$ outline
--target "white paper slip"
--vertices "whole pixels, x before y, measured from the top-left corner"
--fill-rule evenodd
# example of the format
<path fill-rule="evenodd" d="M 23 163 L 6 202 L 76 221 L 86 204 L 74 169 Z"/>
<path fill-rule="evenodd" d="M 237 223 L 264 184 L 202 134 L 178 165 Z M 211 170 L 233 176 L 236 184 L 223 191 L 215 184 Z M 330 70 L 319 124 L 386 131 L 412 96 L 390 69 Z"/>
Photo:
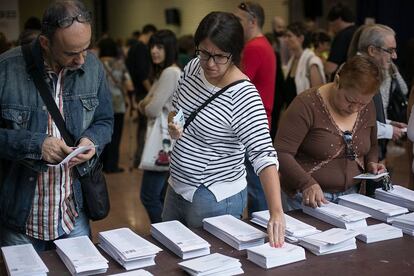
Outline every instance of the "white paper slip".
<path fill-rule="evenodd" d="M 317 255 L 322 255 L 345 251 L 350 250 L 356 249 L 356 243 L 355 236 L 359 234 L 355 231 L 336 228 L 334 228 L 323 232 L 305 237 L 300 239 L 300 245 L 306 248 L 314 254 Z"/>
<path fill-rule="evenodd" d="M 307 237 L 305 238 L 310 239 L 318 241 L 329 244 L 337 244 L 353 238 L 357 236 L 358 232 L 352 230 L 348 230 L 340 228 L 332 228 L 323 232 L 319 233 Z"/>
<path fill-rule="evenodd" d="M 301 247 L 287 243 L 286 243 L 280 248 L 270 247 L 269 243 L 267 243 L 259 246 L 253 247 L 247 249 L 248 260 L 249 260 L 266 269 L 291 263 L 300 261 L 306 259 L 305 250 Z"/>
<path fill-rule="evenodd" d="M 82 146 L 78 147 L 63 159 L 60 163 L 56 164 L 47 164 L 47 166 L 52 167 L 58 167 L 68 163 L 72 158 L 79 154 L 84 153 L 96 147 L 99 147 L 96 145 L 89 145 L 87 146 Z"/>
<path fill-rule="evenodd" d="M 379 224 L 371 225 L 363 228 L 357 229 L 356 230 L 359 234 L 356 238 L 366 243 L 370 243 L 399 238 L 403 236 L 402 230 L 396 227 L 391 226 L 385 223 L 381 223 Z"/>
<path fill-rule="evenodd" d="M 223 255 L 219 253 L 215 253 L 209 255 L 178 263 L 179 266 L 190 274 L 193 275 L 203 276 L 204 275 L 235 275 L 243 273 L 243 271 L 241 268 L 241 264 L 238 259 Z"/>
<path fill-rule="evenodd" d="M 150 276 L 154 275 L 145 270 L 141 269 L 137 270 L 126 272 L 114 274 L 110 274 L 113 276 Z"/>
<path fill-rule="evenodd" d="M 384 176 L 389 175 L 388 171 L 383 173 L 377 174 L 368 173 L 364 173 L 353 177 L 355 179 L 359 179 L 363 180 L 364 179 L 369 179 L 373 180 L 378 179 Z"/>
<path fill-rule="evenodd" d="M 1 249 L 5 263 L 7 269 L 8 275 L 14 276 L 47 275 L 48 269 L 35 250 L 31 244 L 24 244 L 22 245 L 18 245 L 2 247 Z"/>
<path fill-rule="evenodd" d="M 407 127 L 403 128 L 400 130 L 403 132 L 407 132 Z"/>
<path fill-rule="evenodd" d="M 412 226 L 414 229 L 414 212 L 407 214 L 396 217 L 393 222 L 397 222 L 406 224 Z"/>
<path fill-rule="evenodd" d="M 173 118 L 173 123 L 178 125 L 182 127 L 183 127 L 185 123 L 183 111 L 181 108 Z"/>

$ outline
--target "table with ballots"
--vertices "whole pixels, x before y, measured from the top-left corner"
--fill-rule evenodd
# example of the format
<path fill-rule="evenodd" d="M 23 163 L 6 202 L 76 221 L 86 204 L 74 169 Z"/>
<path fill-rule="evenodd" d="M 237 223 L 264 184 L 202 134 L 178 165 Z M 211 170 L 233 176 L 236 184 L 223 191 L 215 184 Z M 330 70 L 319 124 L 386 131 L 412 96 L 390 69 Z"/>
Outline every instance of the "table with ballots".
<path fill-rule="evenodd" d="M 48 270 L 47 275 L 76 275 L 76 272 L 68 260 L 74 260 L 74 256 L 81 256 L 87 254 L 93 254 L 90 259 L 91 263 L 83 262 L 83 269 L 89 268 L 100 275 L 208 275 L 217 271 L 232 272 L 229 274 L 258 275 L 273 275 L 277 273 L 289 275 L 311 275 L 324 274 L 329 275 L 334 269 L 352 275 L 358 274 L 365 275 L 412 275 L 412 268 L 414 264 L 414 237 L 406 234 L 387 240 L 378 241 L 383 235 L 381 231 L 389 231 L 388 227 L 394 227 L 389 224 L 382 230 L 384 222 L 371 218 L 365 218 L 368 226 L 376 226 L 366 232 L 381 233 L 369 236 L 370 243 L 365 243 L 357 237 L 364 231 L 340 228 L 299 211 L 293 211 L 286 214 L 296 220 L 289 220 L 291 225 L 290 231 L 297 234 L 296 230 L 314 231 L 315 233 L 307 235 L 296 243 L 285 243 L 284 247 L 278 249 L 270 247 L 265 237 L 265 243 L 260 245 L 252 244 L 242 250 L 237 250 L 216 236 L 218 232 L 211 233 L 202 228 L 186 229 L 194 234 L 187 233 L 188 239 L 199 240 L 200 248 L 208 248 L 211 253 L 183 260 L 178 250 L 165 245 L 165 240 L 156 238 L 150 235 L 135 237 L 135 242 L 127 244 L 118 235 L 125 231 L 132 237 L 136 235 L 131 231 L 124 229 L 115 229 L 102 232 L 100 242 L 106 242 L 107 249 L 111 249 L 108 254 L 102 249 L 98 242 L 96 246 L 84 240 L 81 247 L 89 249 L 78 250 L 80 238 L 74 245 L 59 244 L 59 253 L 55 250 L 39 253 L 42 263 L 36 261 L 38 273 L 25 275 L 45 275 Z M 126 258 L 125 253 L 129 252 L 128 247 L 147 246 L 155 263 L 136 270 L 126 270 L 119 260 L 113 257 L 115 253 Z M 245 219 L 236 224 L 242 223 L 250 227 L 224 227 L 226 234 L 237 233 L 240 239 L 243 235 L 243 229 L 250 232 L 252 227 L 266 237 L 266 229 Z M 407 229 L 414 224 L 412 215 L 406 214 L 399 220 L 394 220 L 399 226 Z M 0 275 L 7 275 L 7 270 L 5 264 L 10 258 L 3 259 Z M 220 219 L 210 220 L 211 225 L 226 225 L 227 222 Z M 148 256 L 136 249 L 135 257 Z M 174 233 L 174 237 L 182 238 L 182 243 L 186 244 L 185 238 Z M 227 259 L 226 266 L 219 264 Z M 32 251 L 26 250 L 29 256 Z M 80 274 L 87 275 L 79 270 Z"/>

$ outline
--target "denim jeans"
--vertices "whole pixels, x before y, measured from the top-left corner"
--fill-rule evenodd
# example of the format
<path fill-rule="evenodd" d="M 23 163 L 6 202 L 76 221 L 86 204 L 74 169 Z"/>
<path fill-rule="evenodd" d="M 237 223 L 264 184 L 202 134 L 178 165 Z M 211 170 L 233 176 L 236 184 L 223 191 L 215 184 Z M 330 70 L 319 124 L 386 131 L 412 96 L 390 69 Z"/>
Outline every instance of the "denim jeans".
<path fill-rule="evenodd" d="M 1 240 L 1 246 L 6 246 L 24 244 L 31 243 L 36 251 L 40 252 L 43 251 L 50 250 L 55 248 L 53 241 L 46 241 L 33 238 L 24 234 L 3 226 L 0 226 Z M 68 234 L 64 233 L 62 228 L 60 222 L 58 227 L 59 233 L 63 233 L 58 239 L 71 238 L 71 237 L 86 236 L 91 237 L 91 233 L 90 229 L 89 220 L 86 216 L 84 211 L 82 209 L 75 221 L 75 226 L 73 230 Z"/>
<path fill-rule="evenodd" d="M 303 198 L 302 193 L 297 193 L 293 198 L 288 196 L 283 190 L 282 192 L 282 201 L 283 209 L 285 212 L 293 210 L 302 209 L 302 206 L 301 208 Z M 326 200 L 330 202 L 337 203 L 338 203 L 339 199 L 339 195 L 340 196 L 348 194 L 358 193 L 359 189 L 359 185 L 356 185 L 343 192 L 330 193 L 326 192 L 323 193 Z"/>
<path fill-rule="evenodd" d="M 267 210 L 268 208 L 264 192 L 259 178 L 254 171 L 253 167 L 248 159 L 248 156 L 246 155 L 245 165 L 247 174 L 247 179 L 248 201 L 248 213 L 250 218 L 253 212 Z"/>
<path fill-rule="evenodd" d="M 163 208 L 164 201 L 165 189 L 167 185 L 167 181 L 169 174 L 167 171 L 163 172 L 144 170 L 142 181 L 140 196 L 142 202 L 149 216 L 151 223 L 156 223 L 162 221 L 161 216 Z"/>
<path fill-rule="evenodd" d="M 200 185 L 196 191 L 193 198 L 193 203 L 186 200 L 180 195 L 175 192 L 171 187 L 168 187 L 162 217 L 163 221 L 177 220 L 189 227 L 202 227 L 202 220 L 205 218 L 227 214 L 233 215 L 237 218 L 241 218 L 243 214 L 243 211 L 246 206 L 247 189 L 245 189 L 234 195 L 219 202 L 217 202 L 214 194 L 203 185 Z"/>

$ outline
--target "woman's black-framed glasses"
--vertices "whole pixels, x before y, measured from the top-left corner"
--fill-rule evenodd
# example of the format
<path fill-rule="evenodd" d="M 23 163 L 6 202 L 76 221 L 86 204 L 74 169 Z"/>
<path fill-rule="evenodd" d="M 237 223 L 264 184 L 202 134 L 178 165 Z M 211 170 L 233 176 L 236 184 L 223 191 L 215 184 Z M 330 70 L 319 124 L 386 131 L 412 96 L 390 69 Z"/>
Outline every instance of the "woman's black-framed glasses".
<path fill-rule="evenodd" d="M 356 158 L 356 154 L 354 150 L 353 145 L 352 132 L 350 131 L 344 131 L 343 133 L 343 137 L 345 144 L 345 154 L 347 159 L 351 160 L 355 160 Z"/>
<path fill-rule="evenodd" d="M 249 7 L 245 2 L 243 2 L 237 7 L 240 9 L 246 12 L 254 18 L 256 18 L 256 15 L 255 14 Z"/>
<path fill-rule="evenodd" d="M 210 53 L 204 50 L 197 49 L 195 52 L 199 59 L 203 61 L 208 62 L 211 57 L 215 63 L 221 65 L 227 64 L 231 57 L 231 54 L 226 56 L 226 55 L 217 54 L 213 55 Z"/>
<path fill-rule="evenodd" d="M 60 28 L 67 28 L 71 26 L 75 20 L 79 22 L 80 23 L 87 23 L 91 22 L 91 20 L 92 16 L 90 12 L 86 12 L 88 13 L 79 14 L 74 16 L 65 17 L 56 21 L 57 22 L 45 22 L 45 24 L 52 25 L 54 25 Z"/>

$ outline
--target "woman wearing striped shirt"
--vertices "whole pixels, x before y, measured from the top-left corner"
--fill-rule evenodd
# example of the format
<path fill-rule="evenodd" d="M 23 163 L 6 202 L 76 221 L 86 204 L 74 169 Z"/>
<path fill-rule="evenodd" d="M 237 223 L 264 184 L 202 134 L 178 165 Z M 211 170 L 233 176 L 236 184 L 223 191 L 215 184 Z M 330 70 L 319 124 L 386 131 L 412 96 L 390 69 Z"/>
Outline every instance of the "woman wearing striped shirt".
<path fill-rule="evenodd" d="M 280 185 L 277 171 L 278 159 L 270 138 L 265 110 L 256 88 L 238 68 L 244 41 L 242 27 L 239 21 L 233 14 L 221 12 L 212 12 L 202 20 L 195 34 L 196 56 L 185 68 L 173 97 L 173 106 L 177 112 L 182 109 L 185 119 L 209 98 L 223 88 L 229 85 L 228 89 L 198 112 L 193 121 L 184 129 L 169 117 L 169 133 L 176 142 L 173 150 L 170 168 L 169 188 L 167 192 L 163 213 L 163 220 L 179 220 L 191 227 L 201 227 L 203 218 L 226 214 L 230 214 L 241 219 L 246 203 L 246 173 L 244 163 L 244 156 L 246 150 L 250 160 L 263 185 L 269 207 L 270 217 L 268 228 L 270 246 L 279 246 L 283 245 L 285 224 L 280 196 Z"/>

